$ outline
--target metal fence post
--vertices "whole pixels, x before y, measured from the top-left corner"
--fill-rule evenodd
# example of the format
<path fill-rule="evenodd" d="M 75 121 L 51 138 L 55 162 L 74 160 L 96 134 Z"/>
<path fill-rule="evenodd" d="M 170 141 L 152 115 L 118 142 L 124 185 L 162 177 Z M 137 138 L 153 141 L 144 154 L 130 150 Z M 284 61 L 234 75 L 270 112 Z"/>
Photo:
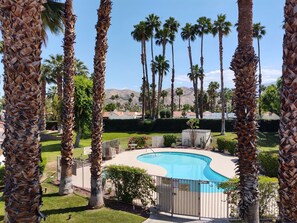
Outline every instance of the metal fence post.
<path fill-rule="evenodd" d="M 84 161 L 82 161 L 82 186 L 84 189 Z"/>
<path fill-rule="evenodd" d="M 198 217 L 200 221 L 201 218 L 201 182 L 199 179 L 198 184 Z"/>
<path fill-rule="evenodd" d="M 174 191 L 174 185 L 173 178 L 170 178 L 171 182 L 171 216 L 173 216 L 174 212 L 174 194 L 175 196 Z"/>

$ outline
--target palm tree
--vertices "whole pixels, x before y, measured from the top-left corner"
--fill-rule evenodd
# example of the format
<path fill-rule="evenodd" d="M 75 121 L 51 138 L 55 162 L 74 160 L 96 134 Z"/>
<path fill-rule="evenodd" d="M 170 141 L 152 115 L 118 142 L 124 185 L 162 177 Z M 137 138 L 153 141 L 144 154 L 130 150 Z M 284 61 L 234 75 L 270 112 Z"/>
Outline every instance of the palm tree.
<path fill-rule="evenodd" d="M 237 143 L 238 153 L 237 169 L 240 180 L 239 184 L 240 194 L 239 212 L 241 217 L 247 222 L 259 223 L 259 204 L 258 197 L 259 193 L 258 188 L 258 175 L 259 171 L 257 157 L 258 157 L 258 153 L 256 145 L 256 131 L 257 127 L 256 116 L 256 80 L 257 58 L 255 54 L 253 46 L 252 13 L 252 0 L 238 0 L 238 10 L 239 14 L 238 25 L 238 46 L 234 54 L 231 64 L 231 68 L 234 72 L 235 76 L 235 84 L 236 88 L 234 94 L 235 111 L 236 117 L 235 130 L 237 135 L 238 145 Z"/>
<path fill-rule="evenodd" d="M 76 19 L 75 15 L 73 13 L 73 7 L 72 0 L 65 0 L 65 26 L 64 47 L 63 88 L 63 95 L 62 118 L 62 122 L 63 130 L 61 144 L 61 159 L 60 163 L 61 167 L 61 173 L 59 191 L 59 195 L 73 194 L 72 176 L 73 154 L 73 139 L 74 117 L 74 86 L 75 64 L 74 52 L 75 32 L 74 27 Z"/>
<path fill-rule="evenodd" d="M 40 111 L 41 109 L 40 116 L 39 127 L 41 131 L 45 130 L 46 128 L 46 108 L 45 110 L 46 104 L 46 84 L 49 83 L 55 83 L 56 81 L 54 77 L 52 76 L 51 75 L 49 66 L 43 65 L 41 67 L 41 106 Z"/>
<path fill-rule="evenodd" d="M 190 64 L 190 68 L 192 76 L 193 76 L 193 65 L 191 47 L 191 41 L 194 41 L 196 38 L 195 27 L 190 24 L 191 23 L 186 23 L 185 27 L 182 28 L 181 36 L 183 40 L 187 40 L 188 42 L 188 51 Z M 198 99 L 198 94 L 197 90 L 198 86 L 198 79 L 194 78 L 191 80 L 193 80 L 194 98 L 195 98 L 194 105 L 195 110 L 196 118 L 199 118 Z"/>
<path fill-rule="evenodd" d="M 4 42 L 2 41 L 0 41 L 0 54 L 2 54 L 4 49 L 3 50 Z"/>
<path fill-rule="evenodd" d="M 149 100 L 148 104 L 148 108 L 151 114 L 151 107 L 150 92 L 149 85 L 148 72 L 146 54 L 146 42 L 148 39 L 150 34 L 145 22 L 141 21 L 140 23 L 134 26 L 134 30 L 131 33 L 133 39 L 139 42 L 141 42 L 141 60 L 143 72 L 143 78 L 142 76 L 143 81 L 142 94 L 142 120 L 144 120 L 145 116 L 145 99 L 146 99 L 145 95 L 145 90 L 147 91 L 148 99 Z"/>
<path fill-rule="evenodd" d="M 210 102 L 210 108 L 211 112 L 214 112 L 215 105 L 215 101 L 217 96 L 217 90 L 218 90 L 220 86 L 218 82 L 213 82 L 213 81 L 209 83 L 208 89 L 207 91 Z"/>
<path fill-rule="evenodd" d="M 52 73 L 50 75 L 56 78 L 57 87 L 58 93 L 58 99 L 60 104 L 62 104 L 63 96 L 63 74 L 64 60 L 63 55 L 59 54 L 55 55 L 51 55 L 50 54 L 49 59 L 44 60 L 44 65 L 48 67 L 51 70 L 48 70 Z M 62 129 L 61 125 L 62 121 L 61 119 L 61 115 L 59 115 L 58 118 L 57 122 L 58 122 L 58 130 L 60 133 Z"/>
<path fill-rule="evenodd" d="M 265 26 L 262 26 L 261 23 L 254 23 L 253 26 L 253 37 L 257 39 L 258 54 L 259 64 L 259 86 L 258 90 L 259 94 L 259 102 L 261 98 L 261 94 L 262 76 L 261 69 L 260 52 L 260 41 L 266 33 Z M 259 116 L 261 117 L 262 115 L 261 106 L 259 106 Z"/>
<path fill-rule="evenodd" d="M 155 68 L 153 67 L 154 63 L 154 54 L 153 45 L 155 33 L 156 32 L 158 31 L 161 25 L 161 23 L 159 20 L 159 16 L 158 16 L 154 14 L 151 14 L 146 17 L 146 25 L 148 30 L 149 36 L 148 36 L 151 40 L 151 53 L 152 59 L 151 63 L 152 67 L 151 66 L 152 74 L 152 100 L 151 104 L 152 110 L 151 116 L 154 120 L 155 119 L 156 113 L 156 88 L 155 73 Z"/>
<path fill-rule="evenodd" d="M 196 104 L 198 108 L 198 81 L 198 80 L 200 73 L 201 75 L 201 70 L 198 65 L 198 64 L 194 65 L 193 65 L 191 69 L 191 72 L 189 73 L 188 74 L 189 79 L 194 83 L 196 84 L 193 84 L 194 87 L 193 91 L 194 89 L 194 96 L 196 95 L 194 103 L 194 105 Z M 196 100 L 197 98 L 197 102 Z"/>
<path fill-rule="evenodd" d="M 279 185 L 279 209 L 281 222 L 297 222 L 296 208 L 297 196 L 296 198 L 297 186 L 295 182 L 296 176 L 296 141 L 296 110 L 295 104 L 297 93 L 295 81 L 297 76 L 296 68 L 295 55 L 296 50 L 295 45 L 296 27 L 295 16 L 296 1 L 287 0 L 285 2 L 285 32 L 283 44 L 283 71 L 282 78 L 281 101 L 280 134 L 279 161 L 279 169 L 278 173 Z"/>
<path fill-rule="evenodd" d="M 168 95 L 168 92 L 166 90 L 162 90 L 160 95 L 162 98 L 162 103 L 164 107 L 165 101 L 165 97 L 169 96 Z"/>
<path fill-rule="evenodd" d="M 158 73 L 159 77 L 158 82 L 158 87 L 157 102 L 156 113 L 156 117 L 154 118 L 157 118 L 159 110 L 159 106 L 162 89 L 162 85 L 163 75 L 164 77 L 167 73 L 169 69 L 170 65 L 168 60 L 165 60 L 165 57 L 161 56 L 163 55 L 159 55 L 155 57 L 154 65 L 153 63 L 152 67 L 156 68 L 155 69 L 154 73 Z"/>
<path fill-rule="evenodd" d="M 92 126 L 92 141 L 91 146 L 92 152 L 90 157 L 91 167 L 91 195 L 89 201 L 89 206 L 93 208 L 100 208 L 104 206 L 102 180 L 102 146 L 103 124 L 103 115 L 104 93 L 105 71 L 106 61 L 107 47 L 108 49 L 107 40 L 107 33 L 110 26 L 110 17 L 112 6 L 111 0 L 101 0 L 98 12 L 98 21 L 96 27 L 97 33 L 95 50 L 94 65 L 93 93 L 93 103 Z"/>
<path fill-rule="evenodd" d="M 204 16 L 199 18 L 198 17 L 197 23 L 195 26 L 196 31 L 197 35 L 201 38 L 201 44 L 200 61 L 201 71 L 201 75 L 199 75 L 200 83 L 200 104 L 199 102 L 200 107 L 199 109 L 200 113 L 200 117 L 203 118 L 203 88 L 204 72 L 204 64 L 203 49 L 203 45 L 204 35 L 211 33 L 212 29 L 212 26 L 211 19 Z"/>
<path fill-rule="evenodd" d="M 177 20 L 176 21 L 173 17 L 169 17 L 165 22 L 164 27 L 169 29 L 170 31 L 169 39 L 170 39 L 169 43 L 171 44 L 171 49 L 172 57 L 171 55 L 172 63 L 172 69 L 171 86 L 171 117 L 173 117 L 174 107 L 174 90 L 175 72 L 175 68 L 174 53 L 174 49 L 175 33 L 177 33 L 180 25 Z"/>
<path fill-rule="evenodd" d="M 175 92 L 176 94 L 179 98 L 179 110 L 180 112 L 181 98 L 182 94 L 183 96 L 183 89 L 181 88 L 177 88 Z"/>
<path fill-rule="evenodd" d="M 215 20 L 213 25 L 213 29 L 212 31 L 214 36 L 216 36 L 218 33 L 219 39 L 219 45 L 220 63 L 221 83 L 221 96 L 222 114 L 222 118 L 221 135 L 224 135 L 225 133 L 225 107 L 224 88 L 223 69 L 223 36 L 227 36 L 231 31 L 232 22 L 226 21 L 226 15 L 224 14 L 220 14 L 217 16 L 217 20 Z"/>
<path fill-rule="evenodd" d="M 6 116 L 5 131 L 5 138 L 2 145 L 5 151 L 5 185 L 3 197 L 5 204 L 5 217 L 4 222 L 40 222 L 42 216 L 40 209 L 42 203 L 41 196 L 42 189 L 40 183 L 41 172 L 39 165 L 41 157 L 41 146 L 39 142 L 40 135 L 38 125 L 39 121 L 41 100 L 40 99 L 40 78 L 42 35 L 42 31 L 40 27 L 42 26 L 41 13 L 43 9 L 42 1 L 28 0 L 21 2 L 27 6 L 25 7 L 17 1 L 10 1 L 0 0 L 1 9 L 0 18 L 2 26 L 2 35 L 4 43 L 4 52 L 5 57 L 3 58 L 5 77 L 4 88 L 6 100 L 5 103 Z"/>

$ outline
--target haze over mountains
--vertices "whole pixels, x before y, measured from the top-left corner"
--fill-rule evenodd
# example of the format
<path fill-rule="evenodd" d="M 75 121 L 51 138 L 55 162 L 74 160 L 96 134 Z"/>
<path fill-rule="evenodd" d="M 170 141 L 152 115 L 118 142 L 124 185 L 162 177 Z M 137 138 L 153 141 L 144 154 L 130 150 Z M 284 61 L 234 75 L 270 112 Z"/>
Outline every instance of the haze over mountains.
<path fill-rule="evenodd" d="M 106 97 L 105 102 L 106 104 L 111 103 L 116 103 L 118 102 L 122 104 L 126 103 L 129 99 L 132 92 L 134 94 L 133 101 L 134 104 L 139 104 L 139 101 L 140 93 L 132 90 L 126 89 L 106 89 L 105 91 Z M 194 97 L 193 88 L 183 87 L 181 87 L 183 91 L 183 95 L 181 97 L 181 105 L 185 104 L 189 104 L 192 105 L 194 100 Z M 165 105 L 168 104 L 168 106 L 171 102 L 171 89 L 169 88 L 165 89 L 168 93 L 167 97 L 165 97 Z M 175 94 L 174 102 L 177 106 L 179 97 Z M 112 95 L 118 95 L 119 97 L 118 99 L 114 99 L 114 100 L 111 99 Z M 162 102 L 162 97 L 161 100 Z"/>

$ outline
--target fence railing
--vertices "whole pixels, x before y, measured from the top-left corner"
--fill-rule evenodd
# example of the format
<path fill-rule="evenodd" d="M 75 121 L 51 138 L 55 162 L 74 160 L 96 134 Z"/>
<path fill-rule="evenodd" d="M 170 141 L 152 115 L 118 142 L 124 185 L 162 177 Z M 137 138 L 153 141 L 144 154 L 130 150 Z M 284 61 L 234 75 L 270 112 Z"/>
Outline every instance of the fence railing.
<path fill-rule="evenodd" d="M 232 198 L 229 193 L 225 193 L 223 189 L 218 187 L 220 182 L 214 181 L 180 179 L 157 176 L 151 176 L 156 187 L 156 191 L 152 192 L 155 202 L 155 206 L 159 211 L 166 212 L 173 214 L 193 216 L 200 218 L 238 218 L 237 205 L 239 198 L 238 196 L 235 201 L 233 196 Z M 86 160 L 80 160 L 74 159 L 72 182 L 74 186 L 82 188 L 86 190 L 90 190 L 90 163 Z M 276 218 L 278 215 L 277 196 L 272 196 L 265 203 L 265 207 L 260 208 L 263 212 L 263 217 Z M 60 179 L 60 157 L 57 157 L 57 178 Z M 136 205 L 141 205 L 140 200 L 135 200 L 132 202 Z M 260 197 L 260 199 L 265 199 L 267 198 Z M 274 191 L 277 195 L 277 190 Z"/>

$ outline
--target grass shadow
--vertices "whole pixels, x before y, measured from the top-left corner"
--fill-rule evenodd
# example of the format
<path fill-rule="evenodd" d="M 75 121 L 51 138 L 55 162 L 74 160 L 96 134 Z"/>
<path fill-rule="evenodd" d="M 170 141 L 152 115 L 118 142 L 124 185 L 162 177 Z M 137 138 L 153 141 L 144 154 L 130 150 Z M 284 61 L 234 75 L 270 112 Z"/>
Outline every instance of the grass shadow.
<path fill-rule="evenodd" d="M 42 145 L 42 152 L 59 152 L 61 149 L 61 144 L 62 143 L 58 142 L 54 144 L 44 145 Z"/>
<path fill-rule="evenodd" d="M 58 209 L 44 210 L 41 212 L 47 216 L 55 214 L 62 214 L 76 212 L 76 213 L 78 212 L 82 212 L 88 210 L 89 210 L 88 206 L 80 206 L 76 207 L 71 207 L 62 209 Z"/>
<path fill-rule="evenodd" d="M 274 147 L 278 146 L 280 142 L 279 138 L 279 134 L 276 132 L 259 132 L 258 135 L 258 145 L 262 147 Z"/>

